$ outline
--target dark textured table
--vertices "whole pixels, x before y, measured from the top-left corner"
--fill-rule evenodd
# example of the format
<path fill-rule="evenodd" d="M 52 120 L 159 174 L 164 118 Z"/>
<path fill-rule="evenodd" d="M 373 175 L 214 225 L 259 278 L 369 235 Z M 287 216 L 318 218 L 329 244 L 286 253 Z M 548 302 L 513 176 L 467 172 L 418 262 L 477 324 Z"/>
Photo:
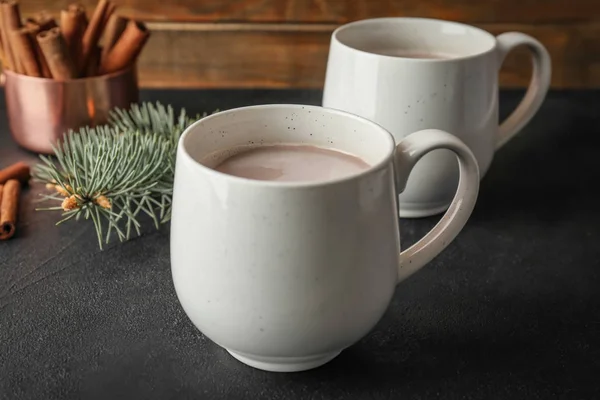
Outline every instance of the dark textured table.
<path fill-rule="evenodd" d="M 522 133 L 497 153 L 494 163 L 482 183 L 478 204 L 467 226 L 447 250 L 423 270 L 401 284 L 384 319 L 370 335 L 321 368 L 303 373 L 281 374 L 263 372 L 240 364 L 196 330 L 177 302 L 170 273 L 168 225 L 159 231 L 146 230 L 143 236 L 122 244 L 117 242 L 100 252 L 92 225 L 72 222 L 54 227 L 58 214 L 32 211 L 41 188 L 35 185 L 25 192 L 17 238 L 0 243 L 0 399 L 434 399 L 600 399 L 600 113 L 600 92 L 551 92 L 540 113 Z M 319 91 L 145 91 L 142 96 L 196 112 L 251 104 L 281 102 L 319 104 Z M 9 137 L 4 102 L 0 96 L 0 167 L 18 160 L 36 161 L 35 156 L 17 148 Z M 437 218 L 402 221 L 404 244 L 411 244 L 434 224 Z M 514 106 L 522 93 L 501 93 L 503 116 Z"/>

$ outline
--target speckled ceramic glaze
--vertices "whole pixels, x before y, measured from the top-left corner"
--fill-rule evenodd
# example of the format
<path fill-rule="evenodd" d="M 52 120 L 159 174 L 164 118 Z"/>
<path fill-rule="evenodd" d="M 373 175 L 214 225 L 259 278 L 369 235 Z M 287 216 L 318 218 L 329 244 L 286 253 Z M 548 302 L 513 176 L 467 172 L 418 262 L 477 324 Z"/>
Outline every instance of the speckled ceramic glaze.
<path fill-rule="evenodd" d="M 312 106 L 290 105 L 267 105 L 234 109 L 209 116 L 193 124 L 182 135 L 177 154 L 171 230 L 172 275 L 177 295 L 186 313 L 198 329 L 241 361 L 256 368 L 272 371 L 301 371 L 322 365 L 367 334 L 379 320 L 388 306 L 397 284 L 427 263 L 448 245 L 464 226 L 475 204 L 479 181 L 477 162 L 469 149 L 455 136 L 439 130 L 425 130 L 406 137 L 397 145 L 389 132 L 373 122 L 344 112 Z M 261 143 L 297 143 L 329 147 L 359 156 L 371 165 L 370 169 L 342 179 L 322 182 L 279 182 L 250 180 L 220 173 L 198 162 L 211 154 L 242 145 Z M 402 191 L 415 162 L 434 149 L 448 149 L 454 153 L 460 165 L 460 182 L 454 201 L 441 221 L 421 240 L 406 250 L 400 252 L 398 206 L 398 192 Z"/>
<path fill-rule="evenodd" d="M 343 110 L 368 118 L 389 130 L 398 141 L 416 130 L 435 128 L 450 132 L 466 143 L 476 156 L 482 176 L 488 170 L 495 151 L 523 128 L 538 110 L 549 88 L 551 73 L 550 57 L 544 46 L 532 37 L 516 32 L 505 33 L 496 37 L 475 27 L 447 21 L 415 18 L 381 18 L 354 22 L 338 28 L 332 35 L 322 106 Z M 401 217 L 422 217 L 439 213 L 447 209 L 457 185 L 458 167 L 451 152 L 440 150 L 426 156 L 415 168 L 402 195 L 400 213 Z M 502 124 L 498 126 L 498 72 L 506 55 L 517 46 L 525 46 L 531 51 L 534 67 L 531 84 L 521 104 Z M 407 58 L 373 53 L 383 48 L 405 50 L 410 52 L 447 54 L 453 57 L 446 59 Z"/>

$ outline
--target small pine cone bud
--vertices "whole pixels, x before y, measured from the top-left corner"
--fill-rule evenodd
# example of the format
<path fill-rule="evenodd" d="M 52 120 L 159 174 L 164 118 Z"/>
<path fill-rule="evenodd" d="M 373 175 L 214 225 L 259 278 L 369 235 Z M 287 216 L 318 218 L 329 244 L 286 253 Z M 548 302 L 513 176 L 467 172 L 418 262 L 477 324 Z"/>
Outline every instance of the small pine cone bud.
<path fill-rule="evenodd" d="M 75 209 L 79 207 L 76 197 L 73 195 L 69 197 L 66 197 L 63 201 L 61 205 L 64 211 L 69 211 Z"/>
<path fill-rule="evenodd" d="M 60 194 L 63 196 L 67 197 L 70 196 L 70 192 L 72 192 L 73 191 L 71 186 L 67 184 L 68 185 L 64 185 L 64 189 L 63 187 L 59 185 L 55 185 L 55 190 Z"/>
<path fill-rule="evenodd" d="M 99 196 L 95 198 L 95 203 L 101 207 L 107 209 L 111 209 L 112 205 L 110 201 L 106 196 L 102 195 Z"/>
<path fill-rule="evenodd" d="M 56 191 L 57 192 L 63 196 L 68 197 L 69 195 L 69 193 L 59 185 L 55 185 L 55 189 Z"/>
<path fill-rule="evenodd" d="M 47 190 L 56 190 L 55 188 L 55 184 L 51 183 L 48 183 L 45 185 Z"/>

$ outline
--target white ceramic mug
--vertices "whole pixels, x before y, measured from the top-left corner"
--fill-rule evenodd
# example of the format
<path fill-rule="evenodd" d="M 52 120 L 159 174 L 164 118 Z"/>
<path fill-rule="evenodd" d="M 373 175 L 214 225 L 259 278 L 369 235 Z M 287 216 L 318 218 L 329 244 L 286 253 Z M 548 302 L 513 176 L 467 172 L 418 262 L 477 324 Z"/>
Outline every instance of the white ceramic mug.
<path fill-rule="evenodd" d="M 239 108 L 213 114 L 193 124 L 182 135 L 177 152 L 171 230 L 171 252 L 172 274 L 177 295 L 186 313 L 199 330 L 242 362 L 254 367 L 271 371 L 301 371 L 324 364 L 368 333 L 380 319 L 390 302 L 397 283 L 422 267 L 447 246 L 464 226 L 475 204 L 479 185 L 478 165 L 472 153 L 456 136 L 439 130 L 425 130 L 406 137 L 397 146 L 390 132 L 371 121 L 348 113 L 314 106 L 288 105 L 264 105 Z M 359 156 L 371 165 L 370 169 L 342 179 L 322 182 L 280 182 L 251 180 L 217 172 L 201 163 L 209 154 L 253 143 L 299 143 L 332 148 Z M 416 162 L 427 153 L 440 148 L 451 150 L 460 164 L 460 181 L 455 198 L 446 215 L 425 237 L 400 253 L 398 206 L 398 196 Z"/>
<path fill-rule="evenodd" d="M 322 106 L 342 110 L 362 116 L 380 124 L 391 132 L 398 141 L 407 135 L 420 129 L 435 128 L 451 132 L 467 144 L 476 156 L 482 177 L 488 169 L 495 151 L 523 128 L 539 109 L 549 88 L 551 73 L 551 62 L 547 51 L 541 43 L 526 34 L 511 32 L 495 37 L 482 29 L 458 23 L 439 20 L 414 18 L 383 18 L 358 21 L 341 26 L 332 34 Z M 448 207 L 456 187 L 458 171 L 453 155 L 448 151 L 440 150 L 426 156 L 415 168 L 401 197 L 400 217 L 422 217 L 440 213 Z M 529 89 L 519 106 L 502 124 L 498 126 L 498 72 L 507 53 L 522 44 L 531 50 L 534 69 Z M 434 59 L 381 55 L 383 49 L 393 49 L 398 52 L 440 54 L 449 56 L 444 59 Z"/>

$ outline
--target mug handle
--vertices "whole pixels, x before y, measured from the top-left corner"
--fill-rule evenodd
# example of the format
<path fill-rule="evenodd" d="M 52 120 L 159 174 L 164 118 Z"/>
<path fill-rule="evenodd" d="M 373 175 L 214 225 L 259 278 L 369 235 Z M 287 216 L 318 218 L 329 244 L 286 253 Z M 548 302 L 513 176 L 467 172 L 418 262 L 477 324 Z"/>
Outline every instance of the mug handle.
<path fill-rule="evenodd" d="M 531 81 L 524 97 L 519 105 L 505 121 L 500 125 L 496 142 L 496 149 L 500 148 L 521 130 L 531 119 L 539 109 L 549 89 L 551 80 L 551 60 L 547 49 L 536 39 L 528 35 L 517 32 L 507 32 L 497 36 L 498 50 L 499 54 L 498 59 L 498 69 L 500 69 L 507 54 L 516 47 L 524 45 L 529 49 L 532 55 L 533 63 L 533 72 Z"/>
<path fill-rule="evenodd" d="M 424 237 L 407 249 L 401 252 L 398 276 L 398 283 L 405 279 L 421 268 L 435 257 L 450 244 L 462 229 L 470 216 L 475 205 L 479 189 L 479 171 L 478 164 L 472 152 L 461 140 L 447 132 L 435 129 L 427 129 L 410 134 L 402 139 L 396 147 L 395 158 L 396 187 L 399 195 L 404 189 L 411 171 L 420 158 L 432 151 L 438 149 L 447 149 L 455 153 L 458 160 L 460 173 L 458 187 L 453 200 L 446 212 L 441 219 Z"/>

